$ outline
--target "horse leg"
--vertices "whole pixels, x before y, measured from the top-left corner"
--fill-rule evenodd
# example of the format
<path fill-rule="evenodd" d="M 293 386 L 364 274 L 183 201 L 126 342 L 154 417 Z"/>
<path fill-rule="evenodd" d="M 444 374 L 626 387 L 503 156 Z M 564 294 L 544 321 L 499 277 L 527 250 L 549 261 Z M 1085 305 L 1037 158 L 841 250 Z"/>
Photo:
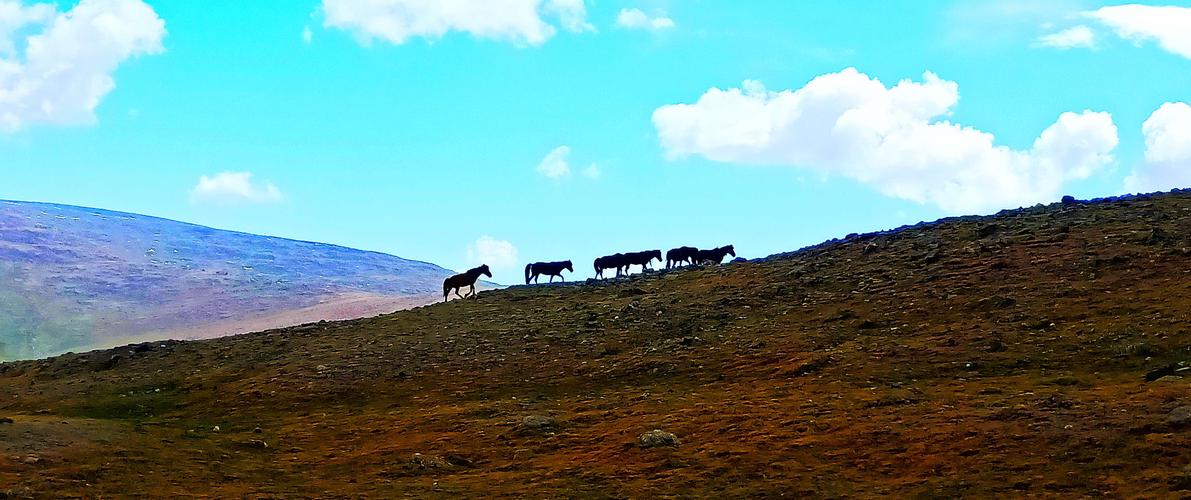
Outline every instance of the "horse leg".
<path fill-rule="evenodd" d="M 461 298 L 465 298 L 464 296 L 459 293 L 460 292 L 460 288 L 454 288 L 454 292 L 457 297 Z"/>
<path fill-rule="evenodd" d="M 472 284 L 471 287 L 470 296 L 474 298 L 477 297 L 476 289 L 474 284 Z"/>

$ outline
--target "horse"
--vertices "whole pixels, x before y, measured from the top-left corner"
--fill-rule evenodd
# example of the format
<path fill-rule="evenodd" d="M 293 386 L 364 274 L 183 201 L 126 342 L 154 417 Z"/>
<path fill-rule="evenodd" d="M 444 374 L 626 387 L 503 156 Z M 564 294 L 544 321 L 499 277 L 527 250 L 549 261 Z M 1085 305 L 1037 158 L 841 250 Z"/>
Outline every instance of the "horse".
<path fill-rule="evenodd" d="M 631 266 L 636 265 L 642 266 L 642 273 L 646 270 L 651 270 L 651 261 L 655 259 L 662 263 L 662 255 L 660 250 L 648 250 L 650 251 L 634 252 L 624 254 L 625 260 L 626 273 L 631 270 Z"/>
<path fill-rule="evenodd" d="M 600 257 L 594 260 L 593 265 L 597 278 L 602 278 L 604 270 L 616 268 L 617 272 L 616 277 L 622 276 L 622 268 L 626 267 L 626 255 L 617 252 L 616 254 Z"/>
<path fill-rule="evenodd" d="M 468 270 L 467 272 L 449 277 L 444 280 L 443 287 L 444 301 L 447 301 L 449 293 L 452 289 L 459 298 L 466 298 L 468 296 L 475 297 L 476 295 L 475 283 L 481 275 L 485 275 L 491 279 L 492 275 L 487 265 L 482 265 L 478 267 Z M 461 295 L 459 293 L 459 289 L 470 286 L 470 291 L 467 296 Z"/>
<path fill-rule="evenodd" d="M 709 250 L 699 250 L 695 256 L 695 264 L 702 264 L 706 262 L 713 262 L 717 265 L 721 263 L 726 254 L 736 257 L 733 245 L 729 245 Z"/>
<path fill-rule="evenodd" d="M 540 262 L 528 264 L 525 269 L 526 284 L 529 285 L 532 279 L 536 283 L 540 274 L 550 275 L 551 284 L 555 275 L 565 282 L 565 278 L 561 275 L 563 270 L 574 272 L 571 260 L 558 262 Z"/>
<path fill-rule="evenodd" d="M 667 251 L 666 256 L 666 269 L 670 269 L 677 267 L 681 264 L 693 264 L 696 256 L 699 251 L 696 247 L 684 246 Z"/>

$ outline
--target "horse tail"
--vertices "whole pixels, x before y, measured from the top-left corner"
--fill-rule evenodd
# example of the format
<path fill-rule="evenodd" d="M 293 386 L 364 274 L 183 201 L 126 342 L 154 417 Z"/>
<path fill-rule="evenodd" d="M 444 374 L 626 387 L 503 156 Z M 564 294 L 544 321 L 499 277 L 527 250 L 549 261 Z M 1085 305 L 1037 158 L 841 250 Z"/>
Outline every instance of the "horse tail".
<path fill-rule="evenodd" d="M 530 276 L 533 268 L 533 264 L 531 263 L 526 265 L 525 270 L 525 275 L 526 285 L 530 284 Z"/>
<path fill-rule="evenodd" d="M 443 285 L 443 290 L 444 300 L 445 302 L 448 298 L 449 290 L 448 280 L 444 280 Z"/>

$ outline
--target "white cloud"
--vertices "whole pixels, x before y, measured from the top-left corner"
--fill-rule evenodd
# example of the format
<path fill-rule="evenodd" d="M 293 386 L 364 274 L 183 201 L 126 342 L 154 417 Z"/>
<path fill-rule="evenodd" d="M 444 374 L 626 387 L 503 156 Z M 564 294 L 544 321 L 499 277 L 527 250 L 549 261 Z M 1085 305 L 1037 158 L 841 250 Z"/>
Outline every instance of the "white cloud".
<path fill-rule="evenodd" d="M 570 147 L 564 145 L 556 148 L 547 154 L 538 165 L 536 170 L 541 174 L 551 179 L 558 180 L 571 174 L 571 171 L 568 162 L 568 157 L 571 151 Z"/>
<path fill-rule="evenodd" d="M 602 174 L 602 172 L 597 163 L 593 163 L 589 166 L 583 170 L 583 175 L 589 179 L 596 180 L 600 178 Z"/>
<path fill-rule="evenodd" d="M 1102 7 L 1086 14 L 1113 29 L 1118 36 L 1138 44 L 1150 41 L 1156 41 L 1160 47 L 1169 52 L 1191 59 L 1191 7 L 1153 6 L 1134 4 Z"/>
<path fill-rule="evenodd" d="M 308 26 L 303 29 L 301 36 L 304 43 L 308 45 L 312 43 L 313 39 L 313 30 Z"/>
<path fill-rule="evenodd" d="M 1094 48 L 1096 44 L 1095 33 L 1087 26 L 1082 25 L 1041 36 L 1036 41 L 1036 45 L 1064 50 L 1078 48 Z"/>
<path fill-rule="evenodd" d="M 945 120 L 959 99 L 958 85 L 928 72 L 921 83 L 905 80 L 890 88 L 851 67 L 841 72 L 822 75 L 796 91 L 770 92 L 756 81 L 746 81 L 741 89 L 710 89 L 693 104 L 666 105 L 654 111 L 653 119 L 662 147 L 670 158 L 698 155 L 719 162 L 803 167 L 854 179 L 890 196 L 935 205 L 951 213 L 989 210 L 1053 200 L 1059 196 L 1066 182 L 1087 177 L 1112 161 L 1112 153 L 1119 140 L 1110 114 L 1093 112 L 1065 113 L 1039 136 L 1030 150 L 1021 151 L 994 144 L 994 135 Z"/>
<path fill-rule="evenodd" d="M 1130 192 L 1148 192 L 1191 187 L 1191 107 L 1186 103 L 1165 103 L 1147 119 L 1143 125 L 1146 147 L 1144 163 L 1136 168 L 1125 182 L 1125 189 Z"/>
<path fill-rule="evenodd" d="M 253 174 L 249 172 L 222 172 L 212 176 L 200 176 L 198 182 L 191 192 L 190 196 L 192 203 L 210 203 L 223 206 L 250 204 L 274 203 L 282 200 L 282 193 L 273 183 L 255 184 L 252 181 Z"/>
<path fill-rule="evenodd" d="M 616 26 L 627 29 L 658 30 L 670 29 L 676 26 L 673 20 L 664 14 L 660 14 L 654 17 L 651 17 L 640 9 L 634 8 L 630 9 L 621 9 L 617 17 Z"/>
<path fill-rule="evenodd" d="M 486 264 L 494 270 L 502 270 L 515 269 L 519 261 L 517 248 L 511 243 L 507 241 L 496 239 L 485 234 L 475 241 L 467 250 L 468 261 L 475 265 Z"/>
<path fill-rule="evenodd" d="M 0 131 L 12 132 L 34 124 L 65 125 L 94 123 L 94 110 L 115 85 L 112 75 L 123 62 L 137 56 L 163 52 L 162 40 L 166 33 L 164 23 L 150 6 L 139 0 L 82 0 L 68 11 L 59 12 L 53 4 L 25 4 L 19 0 L 0 0 Z"/>
<path fill-rule="evenodd" d="M 595 31 L 594 27 L 586 21 L 586 8 L 583 0 L 323 0 L 324 26 L 351 31 L 364 44 L 379 40 L 401 45 L 413 37 L 437 39 L 452 31 L 467 33 L 475 37 L 508 41 L 518 45 L 542 45 L 558 31 L 542 17 L 556 18 L 564 29 L 572 32 Z"/>

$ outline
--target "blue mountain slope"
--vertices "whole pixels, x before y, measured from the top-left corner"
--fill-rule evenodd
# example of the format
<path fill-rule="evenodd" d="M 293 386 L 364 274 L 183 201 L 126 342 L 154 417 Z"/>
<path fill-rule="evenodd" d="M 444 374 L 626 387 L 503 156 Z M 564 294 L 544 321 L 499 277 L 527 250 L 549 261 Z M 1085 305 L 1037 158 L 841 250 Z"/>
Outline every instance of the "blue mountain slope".
<path fill-rule="evenodd" d="M 99 345 L 114 338 L 135 337 L 139 334 L 247 318 L 308 307 L 349 294 L 372 294 L 397 298 L 441 292 L 441 280 L 453 272 L 432 264 L 338 246 L 225 231 L 160 218 L 96 209 L 52 204 L 0 201 L 0 359 L 42 356 Z"/>

